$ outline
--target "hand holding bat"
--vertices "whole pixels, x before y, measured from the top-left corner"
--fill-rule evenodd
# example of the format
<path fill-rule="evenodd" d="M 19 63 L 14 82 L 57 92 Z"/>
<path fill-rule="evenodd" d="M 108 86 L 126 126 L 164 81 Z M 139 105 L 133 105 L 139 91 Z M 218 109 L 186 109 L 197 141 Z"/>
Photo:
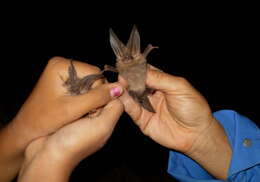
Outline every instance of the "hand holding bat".
<path fill-rule="evenodd" d="M 154 113 L 149 112 L 136 103 L 126 92 L 120 99 L 123 103 L 126 111 L 132 118 L 137 125 L 139 126 L 143 133 L 149 136 L 154 140 L 163 146 L 183 152 L 187 152 L 191 149 L 194 142 L 209 126 L 212 122 L 214 120 L 207 102 L 202 95 L 198 92 L 183 78 L 170 75 L 161 71 L 153 69 L 148 69 L 146 83 L 150 87 L 156 90 L 154 94 L 150 96 L 150 100 L 156 112 Z M 120 76 L 120 83 L 126 86 L 127 82 Z"/>
<path fill-rule="evenodd" d="M 120 97 L 120 99 L 124 105 L 126 111 L 140 128 L 143 133 L 151 138 L 158 143 L 168 148 L 179 151 L 187 155 L 193 159 L 206 169 L 211 174 L 218 178 L 224 179 L 226 178 L 232 151 L 223 127 L 215 119 L 206 100 L 198 91 L 194 89 L 190 83 L 183 78 L 170 75 L 161 71 L 149 69 L 147 73 L 146 85 L 156 90 L 154 94 L 150 96 L 150 100 L 156 112 L 154 113 L 149 112 L 134 101 L 130 95 L 126 92 Z M 127 81 L 120 77 L 120 83 L 127 86 Z"/>

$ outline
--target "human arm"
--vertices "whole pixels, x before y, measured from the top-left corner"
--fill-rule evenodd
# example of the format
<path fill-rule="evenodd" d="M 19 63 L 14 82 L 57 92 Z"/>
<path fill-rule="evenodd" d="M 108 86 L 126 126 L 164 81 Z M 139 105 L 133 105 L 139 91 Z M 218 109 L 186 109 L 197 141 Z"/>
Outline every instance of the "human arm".
<path fill-rule="evenodd" d="M 18 181 L 20 182 L 27 181 L 25 182 L 35 181 L 64 182 L 69 180 L 69 176 L 76 165 L 84 158 L 99 150 L 106 142 L 110 136 L 119 118 L 123 111 L 123 105 L 117 100 L 113 100 L 106 105 L 99 116 L 93 118 L 87 117 L 82 118 L 60 129 L 52 135 L 35 140 L 27 148 L 25 161 L 19 175 Z"/>
<path fill-rule="evenodd" d="M 7 182 L 14 178 L 18 172 L 24 159 L 24 151 L 28 144 L 37 138 L 51 134 L 61 127 L 78 119 L 91 110 L 100 106 L 103 106 L 111 97 L 108 91 L 118 85 L 112 84 L 104 84 L 98 89 L 92 89 L 86 94 L 75 96 L 69 95 L 66 89 L 63 85 L 64 82 L 61 77 L 65 79 L 68 77 L 68 68 L 70 64 L 70 60 L 57 57 L 50 60 L 49 62 L 32 92 L 15 117 L 7 126 L 0 131 L 0 169 L 1 172 L 0 177 L 0 182 Z M 100 71 L 97 67 L 84 63 L 73 61 L 80 78 L 86 75 L 98 73 Z M 88 103 L 89 97 L 93 99 L 93 103 Z M 101 83 L 101 81 L 97 81 L 95 84 Z M 104 98 L 100 96 L 104 94 Z"/>
<path fill-rule="evenodd" d="M 132 118 L 134 122 L 138 125 L 143 133 L 151 138 L 158 143 L 170 149 L 183 153 L 199 163 L 200 165 L 212 175 L 220 179 L 224 179 L 227 177 L 230 160 L 231 160 L 232 152 L 228 139 L 223 128 L 213 116 L 207 102 L 203 96 L 197 91 L 183 78 L 170 75 L 157 70 L 153 70 L 149 69 L 147 76 L 147 85 L 152 88 L 156 89 L 156 93 L 149 97 L 152 104 L 156 111 L 156 113 L 151 113 L 145 110 L 132 100 L 126 92 L 120 99 L 123 103 L 126 111 Z M 122 78 L 121 79 L 121 83 L 126 84 Z"/>
<path fill-rule="evenodd" d="M 224 128 L 229 140 L 232 150 L 232 157 L 229 168 L 228 173 L 228 180 L 232 181 L 236 181 L 257 182 L 260 177 L 260 158 L 259 154 L 260 144 L 260 131 L 258 127 L 249 119 L 232 110 L 221 110 L 213 113 L 214 116 L 220 123 Z M 176 178 L 181 181 L 200 181 L 198 182 L 205 181 L 205 182 L 209 181 L 213 182 L 219 180 L 214 179 L 211 174 L 204 170 L 200 165 L 190 158 L 178 152 L 174 151 L 170 151 L 168 170 L 169 173 Z"/>

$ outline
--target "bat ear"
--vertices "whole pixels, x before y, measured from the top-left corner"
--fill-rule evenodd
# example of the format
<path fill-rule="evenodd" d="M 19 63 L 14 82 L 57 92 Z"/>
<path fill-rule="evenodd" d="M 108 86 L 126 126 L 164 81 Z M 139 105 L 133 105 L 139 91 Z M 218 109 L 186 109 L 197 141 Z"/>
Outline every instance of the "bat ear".
<path fill-rule="evenodd" d="M 127 49 L 128 49 L 130 54 L 133 56 L 140 54 L 140 36 L 136 26 L 134 24 L 134 26 L 131 33 L 130 37 L 127 44 Z"/>
<path fill-rule="evenodd" d="M 125 46 L 118 38 L 112 29 L 110 27 L 109 33 L 110 31 L 110 43 L 113 50 L 117 58 L 123 57 L 124 55 Z"/>

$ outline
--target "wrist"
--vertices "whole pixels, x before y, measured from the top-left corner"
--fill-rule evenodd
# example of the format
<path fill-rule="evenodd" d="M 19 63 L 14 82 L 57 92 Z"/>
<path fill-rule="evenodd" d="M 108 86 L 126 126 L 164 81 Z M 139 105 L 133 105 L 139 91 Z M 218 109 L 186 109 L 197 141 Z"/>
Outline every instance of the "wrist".
<path fill-rule="evenodd" d="M 1 142 L 5 147 L 5 149 L 10 149 L 9 153 L 11 153 L 15 152 L 15 154 L 20 155 L 22 154 L 23 155 L 26 148 L 29 143 L 33 140 L 33 136 L 31 136 L 31 133 L 28 128 L 27 129 L 25 124 L 17 122 L 15 119 L 9 123 L 1 132 L 1 138 L 3 138 L 1 141 Z"/>
<path fill-rule="evenodd" d="M 69 178 L 71 173 L 76 165 L 76 163 L 70 160 L 63 155 L 54 150 L 49 149 L 48 146 L 44 145 L 40 145 L 40 148 L 35 147 L 35 146 L 32 142 L 32 147 L 31 144 L 30 144 L 26 151 L 25 159 L 21 170 L 19 176 L 19 182 L 24 182 L 22 181 L 31 182 L 37 181 L 39 182 L 43 181 L 56 182 L 62 182 L 69 181 Z"/>
<path fill-rule="evenodd" d="M 217 178 L 224 179 L 226 179 L 232 154 L 232 151 L 227 137 L 225 132 L 223 128 L 217 120 L 213 119 L 213 120 L 207 129 L 199 136 L 198 137 L 191 148 L 186 154 L 187 155 L 196 161 L 205 169 L 210 173 Z"/>
<path fill-rule="evenodd" d="M 24 158 L 24 153 L 25 145 L 21 143 L 23 143 L 21 137 L 20 139 L 19 131 L 16 131 L 16 130 L 13 126 L 12 122 L 1 129 L 0 134 L 0 150 L 1 148 L 0 152 L 0 169 L 1 173 L 3 173 L 0 177 L 0 181 L 10 181 L 16 176 L 19 171 L 22 164 L 23 164 Z"/>

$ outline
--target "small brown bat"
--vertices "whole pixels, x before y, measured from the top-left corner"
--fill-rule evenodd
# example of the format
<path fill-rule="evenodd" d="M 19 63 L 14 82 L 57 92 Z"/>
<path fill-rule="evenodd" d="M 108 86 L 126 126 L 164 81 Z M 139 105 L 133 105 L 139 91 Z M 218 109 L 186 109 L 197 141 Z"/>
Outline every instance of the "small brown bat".
<path fill-rule="evenodd" d="M 128 82 L 128 90 L 129 94 L 133 99 L 139 103 L 147 110 L 154 113 L 155 111 L 150 102 L 147 95 L 151 93 L 152 89 L 148 88 L 145 83 L 146 79 L 147 67 L 147 62 L 146 58 L 149 53 L 152 49 L 157 48 L 149 44 L 142 54 L 140 48 L 140 38 L 139 33 L 135 25 L 130 35 L 130 37 L 126 45 L 121 42 L 113 31 L 114 30 L 110 29 L 110 43 L 113 50 L 116 56 L 116 68 L 109 66 L 105 65 L 105 70 L 116 71 Z"/>

